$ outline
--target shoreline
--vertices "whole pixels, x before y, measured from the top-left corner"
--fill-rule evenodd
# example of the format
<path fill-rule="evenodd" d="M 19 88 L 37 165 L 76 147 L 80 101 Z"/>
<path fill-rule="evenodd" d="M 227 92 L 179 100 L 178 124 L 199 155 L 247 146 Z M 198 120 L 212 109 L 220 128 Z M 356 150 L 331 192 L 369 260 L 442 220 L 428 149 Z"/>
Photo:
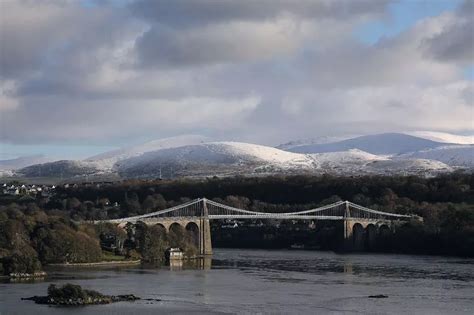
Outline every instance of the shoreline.
<path fill-rule="evenodd" d="M 31 273 L 12 273 L 8 275 L 0 275 L 0 279 L 19 280 L 38 279 L 42 279 L 46 277 L 47 277 L 48 274 L 44 271 L 37 271 L 39 272 Z"/>
<path fill-rule="evenodd" d="M 125 261 L 105 261 L 86 263 L 61 263 L 49 264 L 44 267 L 85 267 L 104 266 L 125 265 L 138 265 L 142 263 L 142 261 L 140 260 L 129 260 Z"/>

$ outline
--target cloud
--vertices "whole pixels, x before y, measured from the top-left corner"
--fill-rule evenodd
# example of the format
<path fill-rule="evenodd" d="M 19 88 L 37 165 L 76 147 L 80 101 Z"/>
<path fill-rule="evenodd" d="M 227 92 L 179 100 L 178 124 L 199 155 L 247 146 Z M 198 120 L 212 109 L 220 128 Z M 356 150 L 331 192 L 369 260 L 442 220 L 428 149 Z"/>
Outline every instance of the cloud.
<path fill-rule="evenodd" d="M 452 14 L 449 22 L 444 25 L 440 32 L 427 40 L 425 44 L 428 51 L 433 57 L 439 60 L 449 62 L 455 62 L 465 64 L 474 63 L 474 2 L 469 0 L 465 0 L 462 6 L 457 10 L 456 14 Z"/>
<path fill-rule="evenodd" d="M 1 116 L 5 123 L 2 132 L 2 140 L 9 142 L 29 143 L 39 141 L 56 141 L 60 142 L 70 139 L 82 142 L 87 141 L 109 142 L 113 139 L 124 137 L 143 137 L 145 133 L 158 134 L 171 134 L 178 129 L 182 132 L 210 128 L 223 131 L 237 128 L 240 121 L 250 114 L 259 102 L 258 97 L 251 97 L 240 99 L 186 98 L 178 100 L 143 100 L 139 102 L 132 100 L 123 100 L 119 102 L 112 100 L 93 100 L 83 101 L 79 99 L 67 100 L 62 97 L 35 97 L 34 106 L 28 101 L 14 111 L 4 111 Z M 7 123 L 14 120 L 15 124 Z"/>
<path fill-rule="evenodd" d="M 150 21 L 179 28 L 188 27 L 196 27 L 216 23 L 227 23 L 236 21 L 259 22 L 264 22 L 289 15 L 299 19 L 347 19 L 377 15 L 384 13 L 387 5 L 392 0 L 360 0 L 356 1 L 348 0 L 296 0 L 265 0 L 255 1 L 251 0 L 227 1 L 202 0 L 198 1 L 177 0 L 173 1 L 159 0 L 137 0 L 130 5 L 131 10 L 137 15 L 145 18 Z"/>
<path fill-rule="evenodd" d="M 16 98 L 14 96 L 16 90 L 16 86 L 14 81 L 10 80 L 6 80 L 4 81 L 0 81 L 0 114 L 2 110 L 9 110 L 14 109 L 18 106 L 18 102 Z"/>
<path fill-rule="evenodd" d="M 387 1 L 180 1 L 132 1 L 129 5 L 118 6 L 105 2 L 89 7 L 82 7 L 78 1 L 57 1 L 44 2 L 22 1 L 1 3 L 0 141 L 13 143 L 82 142 L 120 145 L 132 140 L 198 132 L 230 139 L 274 144 L 294 138 L 349 133 L 426 129 L 457 131 L 472 128 L 472 81 L 463 80 L 462 69 L 473 49 L 456 44 L 465 36 L 463 23 L 472 23 L 472 17 L 462 9 L 423 19 L 406 31 L 372 45 L 360 42 L 353 34 L 360 23 L 388 18 Z"/>
<path fill-rule="evenodd" d="M 57 67 L 63 63 L 75 64 L 79 68 L 84 57 L 87 53 L 100 47 L 111 45 L 116 40 L 122 40 L 116 36 L 123 36 L 123 29 L 120 22 L 123 12 L 117 9 L 101 7 L 92 10 L 80 6 L 78 1 L 2 1 L 0 5 L 2 10 L 0 21 L 0 37 L 2 41 L 0 48 L 1 56 L 0 60 L 1 78 L 17 78 L 23 76 L 29 77 L 42 68 Z"/>
<path fill-rule="evenodd" d="M 142 0 L 134 3 L 130 6 L 133 12 L 150 22 L 150 27 L 137 41 L 138 63 L 145 67 L 154 66 L 174 67 L 203 65 L 238 62 L 252 62 L 271 59 L 277 56 L 292 54 L 306 40 L 318 40 L 324 32 L 331 32 L 331 28 L 341 31 L 341 25 L 345 25 L 347 30 L 347 25 L 375 16 L 383 16 L 388 0 L 370 1 L 365 0 L 355 1 L 340 0 L 334 1 L 321 0 L 317 1 L 303 0 L 297 1 L 283 0 L 271 1 L 267 0 L 261 1 L 244 0 L 236 2 L 232 1 L 214 1 L 210 0 L 198 1 L 154 1 Z"/>
<path fill-rule="evenodd" d="M 199 29 L 176 30 L 158 25 L 153 27 L 137 40 L 137 49 L 142 67 L 146 67 L 155 65 L 169 67 L 184 67 L 196 65 L 203 65 L 236 62 L 257 61 L 263 59 L 270 59 L 278 55 L 289 54 L 296 49 L 298 39 L 292 36 L 294 27 L 292 20 L 281 20 L 271 23 L 235 22 L 203 27 Z"/>

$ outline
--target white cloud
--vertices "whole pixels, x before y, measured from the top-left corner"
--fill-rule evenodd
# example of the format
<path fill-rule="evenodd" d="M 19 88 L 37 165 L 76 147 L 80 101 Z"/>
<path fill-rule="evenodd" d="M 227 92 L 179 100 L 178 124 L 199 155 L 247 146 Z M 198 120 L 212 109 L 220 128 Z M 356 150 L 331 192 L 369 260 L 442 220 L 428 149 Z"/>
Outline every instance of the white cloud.
<path fill-rule="evenodd" d="M 83 8 L 76 2 L 41 2 L 23 1 L 2 3 L 0 38 L 9 45 L 1 45 L 1 69 L 0 104 L 2 129 L 0 140 L 13 142 L 84 141 L 103 143 L 147 135 L 175 135 L 189 132 L 225 135 L 234 139 L 275 143 L 292 138 L 329 134 L 425 129 L 454 131 L 472 129 L 473 83 L 462 79 L 462 68 L 466 61 L 464 56 L 447 54 L 446 36 L 457 41 L 469 35 L 456 31 L 459 24 L 468 21 L 460 12 L 448 12 L 418 22 L 415 26 L 392 38 L 386 38 L 374 45 L 363 44 L 353 37 L 353 31 L 359 24 L 372 18 L 386 18 L 386 1 L 282 1 L 262 1 L 224 2 L 217 8 L 203 0 L 197 8 L 193 2 L 139 1 L 129 7 L 98 6 L 93 8 Z"/>

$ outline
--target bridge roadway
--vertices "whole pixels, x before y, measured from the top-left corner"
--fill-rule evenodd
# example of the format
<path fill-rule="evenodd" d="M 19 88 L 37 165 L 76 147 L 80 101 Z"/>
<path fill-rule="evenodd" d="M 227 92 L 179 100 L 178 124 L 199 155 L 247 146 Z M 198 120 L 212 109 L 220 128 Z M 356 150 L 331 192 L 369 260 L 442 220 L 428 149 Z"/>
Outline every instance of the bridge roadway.
<path fill-rule="evenodd" d="M 123 227 L 129 224 L 143 223 L 147 225 L 161 225 L 169 232 L 174 226 L 178 225 L 195 234 L 196 245 L 199 249 L 199 253 L 204 256 L 212 254 L 210 220 L 235 219 L 265 219 L 288 220 L 319 220 L 342 221 L 344 226 L 344 250 L 360 250 L 365 244 L 373 245 L 378 237 L 394 231 L 396 227 L 411 219 L 416 217 L 383 212 L 363 207 L 347 201 L 342 201 L 310 210 L 281 213 L 270 213 L 246 210 L 232 207 L 209 200 L 205 198 L 200 198 L 181 205 L 147 214 L 125 218 L 109 220 L 96 221 L 93 223 L 113 223 Z"/>

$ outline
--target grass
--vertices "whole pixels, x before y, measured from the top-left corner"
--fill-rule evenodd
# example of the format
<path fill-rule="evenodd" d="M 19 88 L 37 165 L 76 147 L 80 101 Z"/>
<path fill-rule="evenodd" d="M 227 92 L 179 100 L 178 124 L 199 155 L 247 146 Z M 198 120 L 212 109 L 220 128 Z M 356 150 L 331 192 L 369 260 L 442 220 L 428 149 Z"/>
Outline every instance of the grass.
<path fill-rule="evenodd" d="M 102 254 L 102 261 L 112 262 L 113 261 L 122 261 L 126 260 L 125 256 L 115 255 L 114 253 L 106 251 L 103 251 Z"/>

